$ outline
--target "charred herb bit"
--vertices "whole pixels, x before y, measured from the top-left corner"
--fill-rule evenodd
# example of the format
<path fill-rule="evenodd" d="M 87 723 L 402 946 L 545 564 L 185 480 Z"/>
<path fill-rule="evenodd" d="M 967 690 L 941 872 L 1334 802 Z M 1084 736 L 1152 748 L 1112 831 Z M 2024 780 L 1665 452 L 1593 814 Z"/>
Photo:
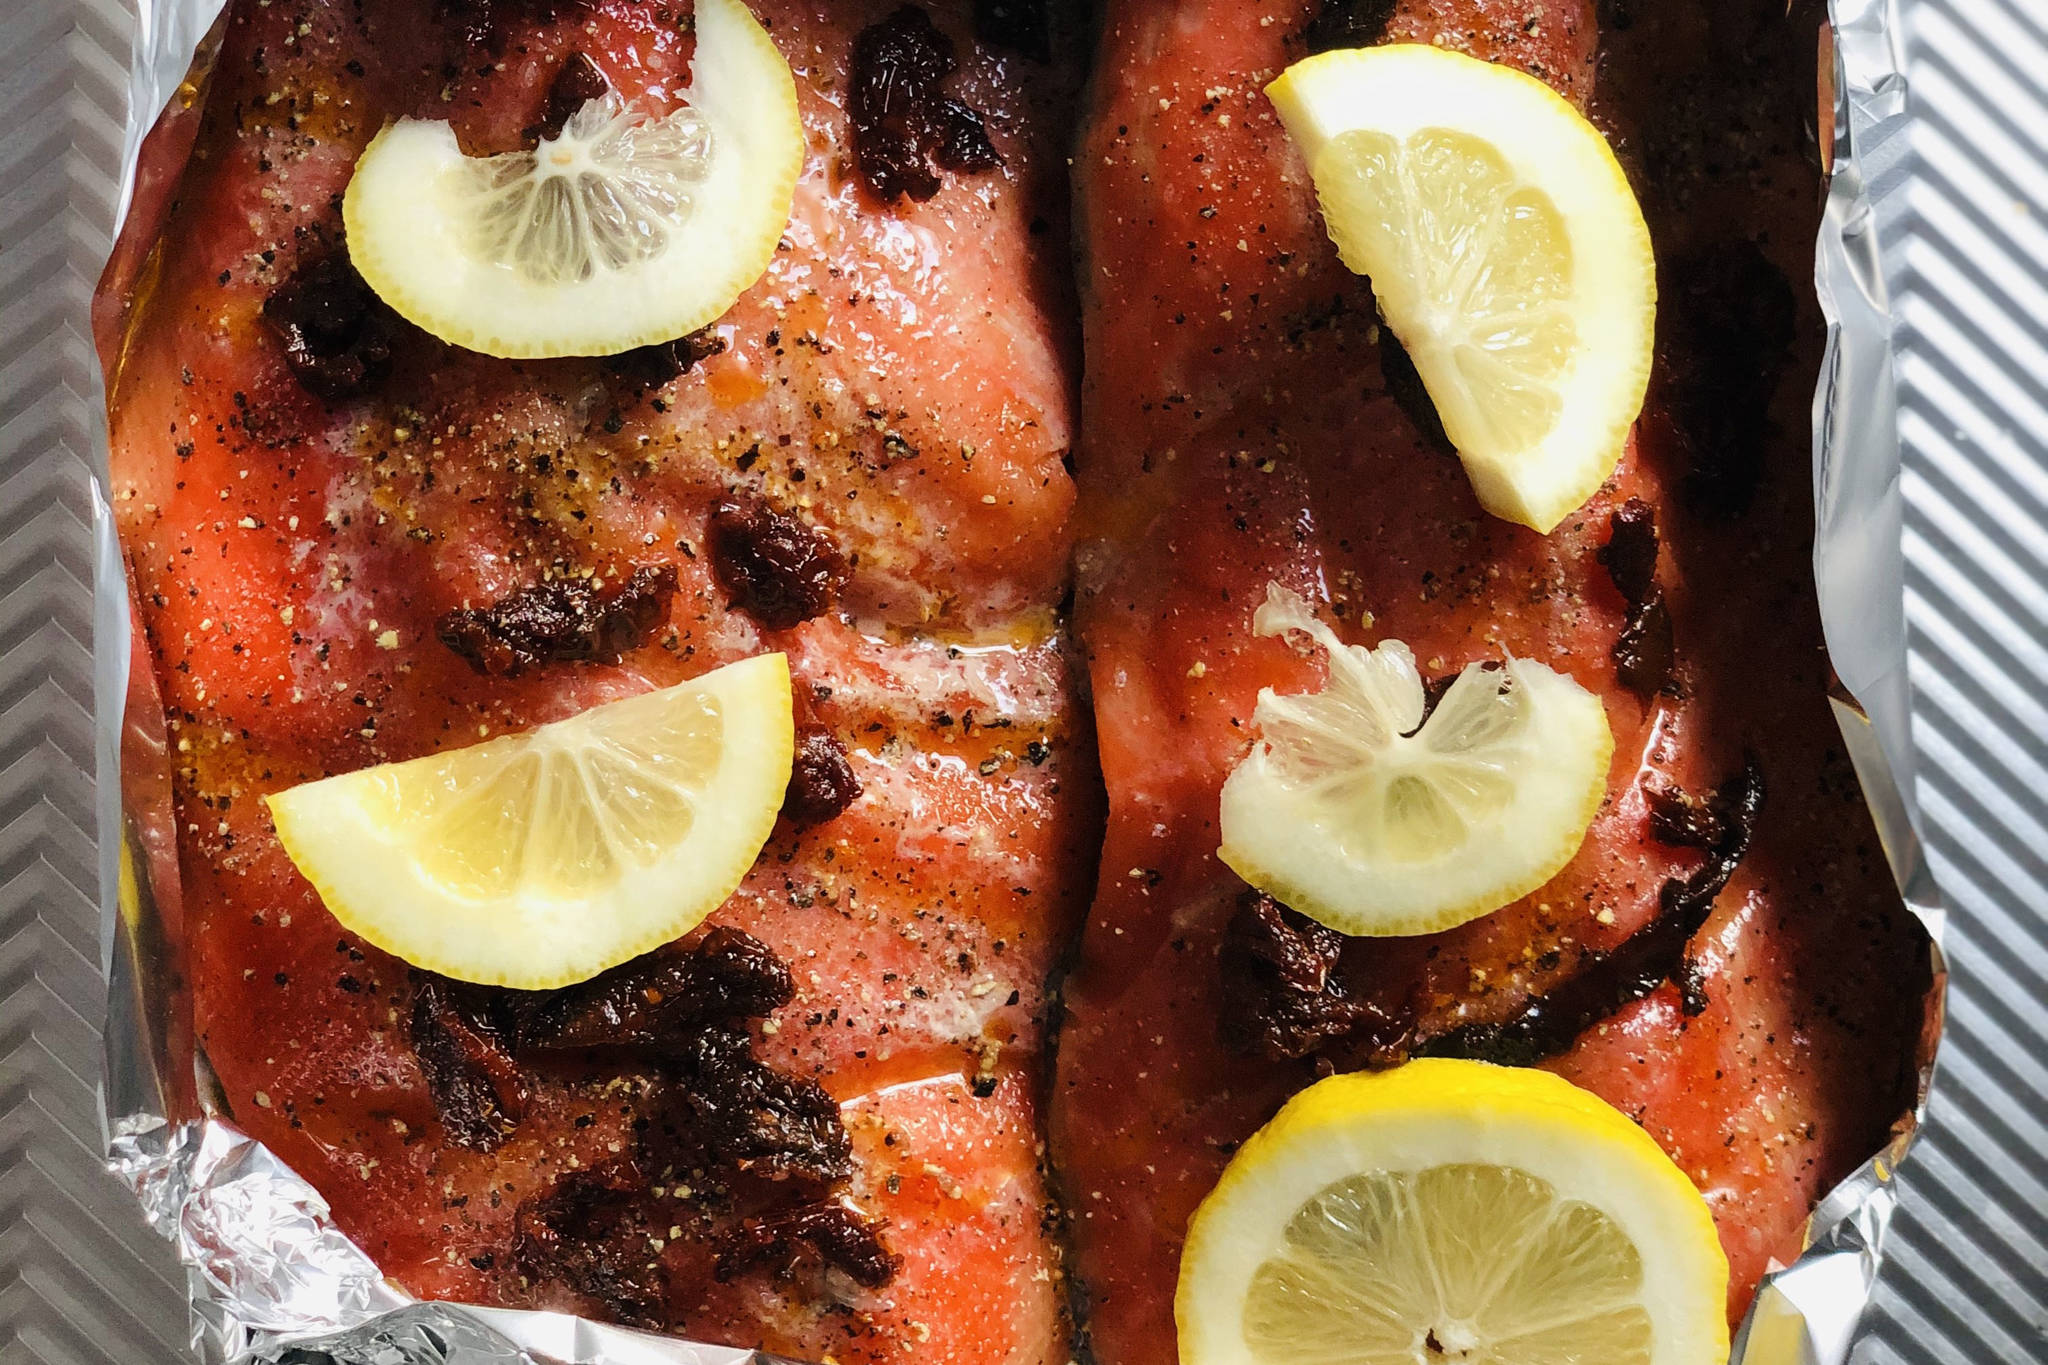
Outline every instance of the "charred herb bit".
<path fill-rule="evenodd" d="M 1651 920 L 1608 953 L 1589 953 L 1572 976 L 1501 1023 L 1465 1026 L 1427 1041 L 1415 1050 L 1418 1055 L 1464 1057 L 1510 1065 L 1530 1065 L 1566 1050 L 1587 1028 L 1670 980 L 1680 983 L 1684 1011 L 1695 1015 L 1705 1008 L 1703 981 L 1687 953 L 1688 944 L 1708 918 L 1715 900 L 1748 848 L 1765 793 L 1760 770 L 1752 755 L 1741 771 L 1710 798 L 1721 823 L 1720 837 L 1702 864 L 1686 877 L 1668 879 L 1661 888 L 1659 908 Z"/>
<path fill-rule="evenodd" d="M 559 70 L 548 91 L 540 122 L 526 130 L 527 137 L 535 142 L 559 137 L 570 119 L 589 101 L 599 99 L 611 91 L 611 83 L 594 61 L 585 53 L 578 51 L 570 54 Z"/>
<path fill-rule="evenodd" d="M 1654 578 L 1659 542 L 1652 506 L 1638 498 L 1631 498 L 1612 514 L 1610 540 L 1597 554 L 1629 609 L 1625 624 L 1611 651 L 1621 682 L 1646 700 L 1669 683 L 1675 662 L 1675 641 L 1670 611 Z"/>
<path fill-rule="evenodd" d="M 845 747 L 831 732 L 819 727 L 807 727 L 799 731 L 790 781 L 781 811 L 784 817 L 799 825 L 816 825 L 836 818 L 861 795 L 862 787 L 850 764 Z"/>
<path fill-rule="evenodd" d="M 711 930 L 693 949 L 663 948 L 586 981 L 548 994 L 533 1007 L 517 1030 L 521 1052 L 608 1047 L 679 1045 L 690 1031 L 710 1022 L 760 1017 L 788 1002 L 795 990 L 787 967 L 765 943 L 742 931 L 723 926 Z"/>
<path fill-rule="evenodd" d="M 668 1137 L 692 1165 L 773 1184 L 786 1182 L 820 1194 L 852 1174 L 851 1143 L 836 1102 L 820 1085 L 777 1071 L 752 1056 L 750 1035 L 742 1029 L 728 1025 L 702 1029 L 659 1055 L 671 1081 L 672 1121 Z"/>
<path fill-rule="evenodd" d="M 1303 41 L 1310 52 L 1317 53 L 1343 48 L 1371 46 L 1383 40 L 1398 8 L 1398 0 L 1323 0 L 1316 15 L 1303 32 Z"/>
<path fill-rule="evenodd" d="M 733 608 L 747 612 L 769 629 L 786 629 L 826 612 L 848 580 L 849 570 L 836 545 L 823 533 L 760 499 L 735 497 L 721 502 L 713 509 L 706 529 L 713 573 Z"/>
<path fill-rule="evenodd" d="M 632 1161 L 621 1159 L 596 1168 L 569 1172 L 549 1193 L 524 1201 L 515 1213 L 514 1254 L 519 1271 L 535 1282 L 558 1283 L 601 1304 L 614 1321 L 656 1331 L 668 1325 L 663 1281 L 650 1253 L 649 1239 L 662 1231 L 649 1223 L 648 1182 Z"/>
<path fill-rule="evenodd" d="M 287 364 L 296 381 L 311 394 L 329 403 L 355 396 L 385 378 L 390 370 L 398 319 L 355 270 L 343 250 L 336 250 L 303 264 L 265 299 L 261 314 L 283 344 Z"/>
<path fill-rule="evenodd" d="M 1046 63 L 1052 59 L 1050 0 L 974 0 L 974 25 L 977 38 L 988 45 L 1008 49 L 1037 62 Z"/>
<path fill-rule="evenodd" d="M 958 67 L 953 40 L 934 25 L 925 10 L 915 5 L 904 5 L 883 19 L 861 30 L 854 40 L 852 55 L 852 94 L 849 109 L 856 171 L 870 193 L 883 204 L 907 197 L 920 202 L 930 199 L 941 187 L 938 169 L 966 172 L 988 171 L 1001 163 L 978 111 L 941 93 L 939 87 Z"/>
<path fill-rule="evenodd" d="M 522 1119 L 528 1087 L 509 1049 L 501 1023 L 492 1017 L 484 990 L 415 969 L 411 976 L 413 987 L 410 1036 L 436 1110 L 449 1139 L 460 1146 L 488 1152 L 498 1147 Z"/>
<path fill-rule="evenodd" d="M 607 367 L 620 378 L 647 388 L 659 388 L 675 380 L 704 360 L 726 350 L 726 341 L 709 326 L 676 339 L 639 347 L 607 358 Z"/>
<path fill-rule="evenodd" d="M 1683 487 L 1689 503 L 1709 513 L 1732 517 L 1748 508 L 1761 478 L 1770 429 L 1769 407 L 1796 340 L 1797 303 L 1790 283 L 1754 243 L 1745 240 L 1715 247 L 1680 260 L 1669 271 L 1673 284 L 1665 311 L 1671 343 L 1671 409 L 1691 466 Z"/>
<path fill-rule="evenodd" d="M 584 579 L 550 580 L 519 591 L 487 608 L 460 608 L 444 614 L 436 623 L 436 636 L 481 675 L 511 676 L 548 663 L 571 661 L 616 661 L 622 654 L 643 644 L 666 616 L 678 583 L 673 565 L 638 567 L 624 578 L 600 586 Z"/>
<path fill-rule="evenodd" d="M 1265 893 L 1247 889 L 1228 927 L 1219 960 L 1223 987 L 1220 1026 L 1226 1047 L 1272 1061 L 1299 1059 L 1334 1043 L 1355 1041 L 1358 1035 L 1385 1033 L 1388 1020 L 1368 1003 L 1352 997 L 1337 972 L 1346 937 L 1285 907 Z"/>
<path fill-rule="evenodd" d="M 841 1200 L 802 1205 L 758 1218 L 746 1218 L 721 1240 L 714 1271 L 716 1279 L 725 1283 L 758 1266 L 786 1275 L 807 1257 L 826 1267 L 838 1270 L 866 1289 L 879 1289 L 889 1282 L 902 1264 L 901 1257 L 890 1251 L 879 1236 L 880 1224 Z"/>

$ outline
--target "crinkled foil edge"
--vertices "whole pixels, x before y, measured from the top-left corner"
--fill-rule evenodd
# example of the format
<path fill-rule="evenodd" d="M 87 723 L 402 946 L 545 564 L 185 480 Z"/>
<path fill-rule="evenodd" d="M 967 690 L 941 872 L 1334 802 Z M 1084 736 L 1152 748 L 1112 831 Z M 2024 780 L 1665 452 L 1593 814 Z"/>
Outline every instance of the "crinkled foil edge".
<path fill-rule="evenodd" d="M 134 723 L 129 674 L 132 619 L 125 571 L 103 489 L 96 488 L 96 651 L 103 912 L 109 983 L 105 1100 L 109 1167 L 135 1191 L 153 1228 L 174 1243 L 187 1272 L 194 1351 L 216 1364 L 284 1358 L 297 1365 L 771 1365 L 762 1353 L 667 1339 L 565 1315 L 414 1301 L 335 1227 L 318 1192 L 265 1148 L 208 1111 L 203 1060 L 194 1061 L 166 985 L 178 976 L 150 891 L 150 832 L 122 772 L 122 755 L 150 757 L 150 733 Z M 1824 32 L 1818 130 L 1831 173 L 1814 274 L 1829 336 L 1814 405 L 1815 574 L 1829 650 L 1839 681 L 1833 706 L 1906 904 L 1928 928 L 1933 969 L 1915 1110 L 1901 1117 L 1886 1148 L 1826 1197 L 1809 1218 L 1805 1254 L 1767 1277 L 1734 1343 L 1730 1365 L 1845 1365 L 1872 1288 L 1895 1201 L 1892 1179 L 1925 1110 L 1946 972 L 1939 944 L 1942 913 L 1917 838 L 1905 670 L 1897 412 L 1890 351 L 1891 315 L 1865 153 L 1903 132 L 1908 110 L 1898 0 L 1831 0 L 1832 32 Z M 143 147 L 162 110 L 198 101 L 223 0 L 136 0 L 138 35 L 131 67 L 119 217 L 136 205 Z"/>

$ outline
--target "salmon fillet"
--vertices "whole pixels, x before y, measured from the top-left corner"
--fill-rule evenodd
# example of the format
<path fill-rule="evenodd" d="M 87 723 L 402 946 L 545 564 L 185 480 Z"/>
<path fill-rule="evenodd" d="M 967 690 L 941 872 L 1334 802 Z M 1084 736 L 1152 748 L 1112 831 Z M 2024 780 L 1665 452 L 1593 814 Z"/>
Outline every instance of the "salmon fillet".
<path fill-rule="evenodd" d="M 1815 1198 L 1877 1148 L 1909 1101 L 1926 968 L 1923 941 L 1900 904 L 1825 701 L 1830 680 L 1813 600 L 1807 407 L 1820 344 L 1809 274 L 1820 189 L 1802 129 L 1811 109 L 1817 8 L 1741 2 L 1591 5 L 1583 0 L 1329 0 L 1111 0 L 1076 172 L 1085 346 L 1077 628 L 1091 672 L 1110 816 L 1097 895 L 1067 987 L 1050 1132 L 1074 1226 L 1075 1267 L 1096 1358 L 1125 1365 L 1174 1359 L 1173 1290 L 1185 1222 L 1238 1145 L 1315 1076 L 1429 1052 L 1549 1065 L 1636 1117 L 1703 1190 L 1731 1260 L 1730 1317 L 1740 1316 L 1768 1264 L 1792 1258 Z M 1314 44 L 1429 41 L 1527 69 L 1580 105 L 1611 138 L 1641 196 L 1660 262 L 1660 342 L 1649 404 L 1613 479 L 1549 537 L 1483 514 L 1403 356 L 1378 327 L 1370 287 L 1337 262 L 1303 167 L 1260 88 Z M 1269 582 L 1300 592 L 1350 641 L 1406 640 L 1429 679 L 1508 653 L 1566 671 L 1603 698 L 1616 741 L 1606 798 L 1579 853 L 1547 886 L 1495 914 L 1428 938 L 1344 942 L 1259 900 L 1216 860 L 1219 787 L 1246 749 L 1258 690 L 1303 691 L 1323 665 L 1251 630 Z M 1277 983 L 1269 964 L 1284 953 L 1314 955 L 1329 973 L 1316 989 Z"/>
<path fill-rule="evenodd" d="M 945 94 L 974 112 L 998 161 L 886 203 L 857 176 L 847 122 L 859 36 L 896 13 L 884 0 L 763 0 L 753 6 L 794 68 L 810 147 L 792 219 L 771 269 L 711 331 L 678 346 L 606 360 L 511 363 L 448 348 L 385 313 L 347 268 L 338 203 L 360 149 L 390 116 L 450 118 L 471 153 L 511 149 L 543 119 L 560 73 L 585 58 L 627 99 L 664 113 L 687 82 L 689 7 L 602 0 L 271 0 L 235 5 L 169 214 L 107 331 L 115 505 L 173 753 L 186 971 L 216 1105 L 320 1188 L 341 1227 L 415 1294 L 585 1313 L 811 1359 L 1031 1363 L 1066 1359 L 1065 1297 L 1041 1165 L 1047 978 L 1085 901 L 1100 828 L 1090 729 L 1053 615 L 1068 574 L 1075 338 L 1064 245 L 1067 68 L 975 36 L 972 4 L 934 3 L 914 40 L 955 49 Z M 771 649 L 789 653 L 812 771 L 749 879 L 703 934 L 616 984 L 679 980 L 717 985 L 717 1016 L 592 1034 L 601 1000 L 516 1000 L 421 976 L 340 928 L 281 850 L 260 797 L 295 783 L 519 730 Z"/>
<path fill-rule="evenodd" d="M 1059 1363 L 1075 1350 L 1065 1244 L 1090 1345 L 1107 1365 L 1168 1362 L 1181 1230 L 1236 1146 L 1317 1075 L 1435 1052 L 1552 1066 L 1635 1116 L 1705 1192 L 1731 1258 L 1733 1317 L 1826 1187 L 1875 1149 L 1911 1094 L 1924 942 L 1899 905 L 1832 720 L 1811 580 L 1806 404 L 1819 338 L 1807 277 L 1819 189 L 1802 131 L 1812 88 L 1813 7 L 1683 0 L 1106 0 L 1085 122 L 1069 147 L 1083 61 L 1031 0 L 762 0 L 752 6 L 795 69 L 810 148 L 791 223 L 767 275 L 706 333 L 616 358 L 509 363 L 443 346 L 385 312 L 348 268 L 337 201 L 363 145 L 392 116 L 449 118 L 472 154 L 529 142 L 582 64 L 652 112 L 672 108 L 688 78 L 689 6 L 619 0 L 275 0 L 233 7 L 181 178 L 143 183 L 149 240 L 124 242 L 102 314 L 116 510 L 171 758 L 182 963 L 215 1105 L 310 1179 L 384 1270 L 418 1295 L 560 1309 L 815 1360 Z M 1650 401 L 1614 480 L 1548 538 L 1482 514 L 1412 372 L 1327 240 L 1305 172 L 1259 89 L 1312 46 L 1431 40 L 1530 70 L 1582 106 L 1612 139 L 1642 198 L 1660 260 L 1660 346 Z M 781 825 L 743 887 L 701 932 L 592 984 L 537 998 L 418 974 L 340 928 L 280 849 L 260 798 L 295 783 L 524 729 L 771 649 L 790 655 L 805 756 Z M 1348 640 L 1404 639 L 1432 679 L 1510 651 L 1566 671 L 1604 698 L 1617 743 L 1606 800 L 1577 858 L 1535 895 L 1445 935 L 1330 944 L 1216 862 L 1218 789 L 1247 746 L 1257 690 L 1312 685 L 1322 663 L 1250 631 L 1269 582 L 1301 591 Z M 850 125 L 873 34 L 955 54 L 942 89 L 985 133 L 988 150 L 878 177 Z M 1290 945 L 1329 954 L 1326 987 L 1290 994 L 1259 973 L 1259 954 Z M 1054 1074 L 1054 977 L 1072 950 Z M 1080 663 L 1062 633 L 1071 566 Z M 1077 338 L 1067 205 L 1081 278 Z"/>

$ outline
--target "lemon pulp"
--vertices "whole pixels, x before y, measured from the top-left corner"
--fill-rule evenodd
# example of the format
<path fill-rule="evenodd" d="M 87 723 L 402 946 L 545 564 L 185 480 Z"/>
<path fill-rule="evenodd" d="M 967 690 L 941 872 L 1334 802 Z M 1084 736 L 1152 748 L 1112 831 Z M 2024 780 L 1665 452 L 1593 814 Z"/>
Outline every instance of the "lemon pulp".
<path fill-rule="evenodd" d="M 711 127 L 698 110 L 685 106 L 658 120 L 636 119 L 613 93 L 584 104 L 568 121 L 560 134 L 533 151 L 462 160 L 452 174 L 468 182 L 462 191 L 476 199 L 470 218 L 470 250 L 540 286 L 585 282 L 603 271 L 621 271 L 659 257 L 673 240 L 672 224 L 693 210 L 693 193 L 709 174 L 712 143 Z"/>
<path fill-rule="evenodd" d="M 1649 235 L 1635 197 L 1604 138 L 1571 105 L 1542 83 L 1518 71 L 1426 45 L 1396 44 L 1318 54 L 1291 66 L 1267 91 L 1309 165 L 1330 235 L 1348 267 L 1370 277 L 1384 321 L 1407 349 L 1487 511 L 1547 532 L 1594 492 L 1615 468 L 1646 392 L 1654 336 L 1655 272 Z"/>
<path fill-rule="evenodd" d="M 1183 1365 L 1398 1365 L 1461 1360 L 1476 1365 L 1722 1365 L 1726 1358 L 1726 1260 L 1707 1206 L 1687 1178 L 1641 1129 L 1596 1097 L 1548 1073 L 1462 1061 L 1423 1060 L 1383 1073 L 1336 1076 L 1310 1086 L 1243 1146 L 1190 1221 L 1175 1305 Z"/>
<path fill-rule="evenodd" d="M 696 51 L 685 105 L 659 118 L 626 106 L 613 94 L 588 102 L 536 149 L 469 159 L 446 122 L 402 118 L 382 130 L 361 155 L 344 196 L 343 211 L 351 258 L 370 286 L 399 313 L 442 340 L 491 355 L 515 358 L 613 354 L 680 336 L 717 320 L 767 268 L 787 224 L 805 148 L 793 74 L 772 40 L 739 0 L 695 0 Z"/>
<path fill-rule="evenodd" d="M 1276 1365 L 1333 1357 L 1410 1365 L 1418 1345 L 1454 1360 L 1597 1360 L 1606 1365 L 1651 1365 L 1653 1332 L 1648 1314 L 1637 1299 L 1643 1287 L 1641 1257 L 1612 1218 L 1582 1201 L 1562 1197 L 1552 1184 L 1515 1167 L 1459 1162 L 1412 1171 L 1364 1173 L 1335 1181 L 1311 1198 L 1285 1225 L 1281 1249 L 1258 1268 L 1246 1297 L 1243 1333 L 1255 1359 Z"/>
<path fill-rule="evenodd" d="M 1226 779 L 1220 800 L 1221 859 L 1239 875 L 1301 912 L 1348 934 L 1401 935 L 1439 931 L 1498 909 L 1542 885 L 1572 858 L 1603 799 L 1613 739 L 1601 701 L 1568 676 L 1526 659 L 1467 665 L 1426 719 L 1423 685 L 1411 651 L 1398 640 L 1372 647 L 1347 646 L 1293 593 L 1271 584 L 1253 623 L 1261 635 L 1305 635 L 1328 653 L 1328 681 L 1320 691 L 1291 695 L 1262 690 L 1253 717 L 1260 739 Z"/>
<path fill-rule="evenodd" d="M 541 990 L 580 980 L 671 940 L 699 923 L 737 888 L 772 830 L 790 776 L 794 741 L 789 676 L 782 654 L 744 660 L 685 683 L 592 708 L 571 718 L 480 744 L 303 784 L 267 798 L 283 846 L 337 919 L 369 941 L 412 964 L 460 979 Z"/>

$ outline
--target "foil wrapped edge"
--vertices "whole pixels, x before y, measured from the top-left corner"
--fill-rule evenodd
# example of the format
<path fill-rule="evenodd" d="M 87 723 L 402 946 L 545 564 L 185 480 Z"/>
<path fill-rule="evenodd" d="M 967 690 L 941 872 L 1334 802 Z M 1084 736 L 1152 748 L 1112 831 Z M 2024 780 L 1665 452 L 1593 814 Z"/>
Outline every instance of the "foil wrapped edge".
<path fill-rule="evenodd" d="M 1815 289 L 1827 326 L 1826 348 L 1813 402 L 1815 578 L 1828 653 L 1838 680 L 1832 706 L 1902 898 L 1929 934 L 1931 982 L 1921 1036 L 1915 1104 L 1895 1125 L 1888 1145 L 1821 1200 L 1807 1220 L 1805 1251 L 1795 1262 L 1766 1276 L 1732 1346 L 1731 1365 L 1846 1365 L 1872 1295 L 1897 1195 L 1891 1183 L 1925 1116 L 1942 1021 L 1948 967 L 1941 946 L 1944 913 L 1920 841 L 1906 667 L 1898 409 L 1892 354 L 1893 320 L 1877 213 L 1876 148 L 1904 145 L 1909 119 L 1904 28 L 1898 0 L 1830 0 L 1823 42 L 1817 127 L 1829 183 L 1815 255 Z"/>
<path fill-rule="evenodd" d="M 146 855 L 122 798 L 121 764 L 131 664 L 129 589 L 102 480 L 95 483 L 95 645 L 104 957 L 109 985 L 104 1103 L 109 1168 L 134 1191 L 152 1228 L 174 1243 L 187 1272 L 192 1346 L 201 1359 L 223 1365 L 258 1360 L 317 1365 L 783 1365 L 764 1353 L 661 1337 L 561 1314 L 418 1301 L 382 1277 L 373 1260 L 335 1227 L 318 1192 L 267 1149 L 218 1118 L 186 1110 L 168 1063 Z M 1891 1181 L 1925 1113 L 1947 972 L 1940 945 L 1943 912 L 1919 844 L 1906 685 L 1897 414 L 1891 359 L 1892 318 L 1865 151 L 1903 133 L 1908 114 L 1899 0 L 1829 0 L 1818 129 L 1831 176 L 1815 256 L 1815 285 L 1828 337 L 1813 407 L 1816 584 L 1830 657 L 1841 683 L 1833 707 L 1905 903 L 1928 929 L 1933 972 L 1914 1109 L 1899 1120 L 1886 1147 L 1823 1199 L 1808 1219 L 1804 1254 L 1766 1276 L 1733 1344 L 1729 1365 L 1845 1365 L 1873 1287 L 1896 1197 Z M 133 206 L 145 139 L 177 95 L 193 95 L 224 0 L 134 0 L 139 29 L 130 67 L 117 228 Z"/>

